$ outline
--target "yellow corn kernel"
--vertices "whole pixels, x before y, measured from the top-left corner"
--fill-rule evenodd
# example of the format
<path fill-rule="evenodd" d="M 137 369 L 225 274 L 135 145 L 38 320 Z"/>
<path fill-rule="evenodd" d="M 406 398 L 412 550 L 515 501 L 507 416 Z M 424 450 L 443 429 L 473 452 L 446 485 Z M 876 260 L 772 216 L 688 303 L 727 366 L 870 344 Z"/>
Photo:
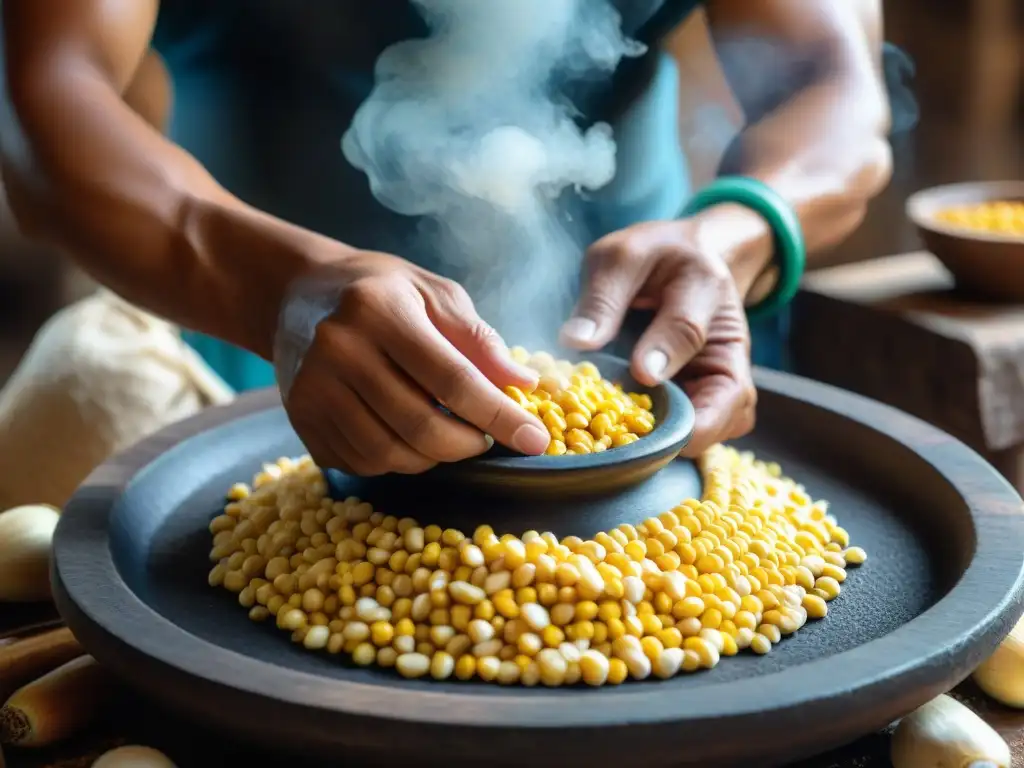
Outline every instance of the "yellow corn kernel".
<path fill-rule="evenodd" d="M 802 607 L 807 613 L 808 618 L 817 619 L 821 619 L 826 617 L 828 610 L 827 604 L 825 600 L 818 596 L 813 594 L 806 594 L 802 600 Z"/>
<path fill-rule="evenodd" d="M 857 547 L 849 547 L 842 552 L 845 561 L 848 566 L 855 566 L 863 564 L 867 559 L 867 554 L 864 549 Z"/>
<path fill-rule="evenodd" d="M 750 642 L 750 649 L 759 655 L 763 655 L 769 653 L 772 647 L 772 643 L 770 639 L 764 635 L 756 632 Z"/>
<path fill-rule="evenodd" d="M 961 229 L 967 229 L 1014 237 L 1024 236 L 1024 203 L 1020 202 L 996 200 L 972 205 L 952 207 L 936 214 L 936 220 Z"/>
<path fill-rule="evenodd" d="M 775 467 L 723 446 L 714 446 L 701 458 L 705 497 L 685 500 L 668 512 L 585 539 L 535 531 L 498 537 L 490 526 L 479 526 L 469 539 L 462 531 L 384 515 L 359 499 L 331 500 L 321 474 L 308 458 L 268 464 L 253 481 L 254 491 L 227 504 L 210 528 L 214 554 L 209 583 L 233 592 L 254 622 L 270 618 L 305 649 L 351 654 L 356 665 L 376 664 L 408 677 L 479 679 L 509 685 L 619 684 L 627 678 L 666 677 L 716 665 L 722 657 L 746 651 L 762 653 L 812 619 L 824 618 L 852 568 L 867 559 L 827 508 Z M 574 436 L 574 451 L 636 439 L 645 427 L 644 401 L 605 381 L 558 369 L 558 389 L 540 395 L 519 390 L 535 412 Z"/>
<path fill-rule="evenodd" d="M 717 665 L 720 657 L 718 649 L 704 638 L 700 637 L 689 637 L 684 640 L 684 649 L 692 651 L 697 654 L 700 661 L 701 666 L 706 669 L 710 669 Z"/>
<path fill-rule="evenodd" d="M 457 660 L 454 673 L 457 678 L 464 681 L 472 679 L 476 674 L 477 659 L 471 655 L 463 655 Z"/>
<path fill-rule="evenodd" d="M 565 640 L 565 633 L 559 628 L 553 625 L 551 625 L 544 628 L 541 633 L 542 640 L 547 647 L 552 648 L 556 648 L 562 644 Z"/>
<path fill-rule="evenodd" d="M 839 583 L 836 579 L 826 576 L 822 576 L 816 580 L 815 585 L 816 590 L 820 590 L 824 595 L 824 599 L 829 601 L 836 598 L 840 594 L 841 588 Z"/>
<path fill-rule="evenodd" d="M 551 456 L 561 456 L 567 454 L 567 444 L 561 439 L 552 439 L 547 448 L 544 454 Z"/>
<path fill-rule="evenodd" d="M 519 613 L 519 605 L 516 603 L 514 595 L 511 590 L 503 590 L 493 596 L 492 600 L 495 610 L 506 619 L 510 619 L 518 617 Z"/>

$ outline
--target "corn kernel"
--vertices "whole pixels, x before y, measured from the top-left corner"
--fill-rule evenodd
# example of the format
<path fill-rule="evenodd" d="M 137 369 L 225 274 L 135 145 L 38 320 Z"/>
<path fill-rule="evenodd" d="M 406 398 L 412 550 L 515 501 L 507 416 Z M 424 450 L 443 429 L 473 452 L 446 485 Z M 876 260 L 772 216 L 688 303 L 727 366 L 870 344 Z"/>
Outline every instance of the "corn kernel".
<path fill-rule="evenodd" d="M 867 553 L 861 547 L 850 547 L 842 552 L 845 561 L 848 566 L 855 566 L 863 564 L 867 559 Z"/>
<path fill-rule="evenodd" d="M 394 668 L 405 677 L 479 679 L 510 685 L 620 684 L 628 678 L 667 677 L 716 666 L 720 659 L 748 650 L 761 655 L 811 619 L 824 618 L 852 568 L 868 558 L 821 503 L 774 467 L 723 446 L 713 446 L 701 459 L 706 497 L 685 500 L 671 511 L 585 539 L 535 531 L 498 537 L 490 526 L 479 526 L 469 538 L 460 531 L 381 514 L 360 499 L 330 500 L 321 474 L 308 458 L 269 463 L 252 483 L 259 489 L 230 501 L 210 526 L 214 555 L 208 583 L 232 591 L 254 622 L 270 618 L 307 650 L 351 654 L 355 664 Z M 647 429 L 643 397 L 630 396 L 578 368 L 545 395 L 520 394 L 548 423 L 561 426 L 574 451 L 628 443 Z"/>
<path fill-rule="evenodd" d="M 936 220 L 957 228 L 985 232 L 1012 237 L 1024 237 L 1024 202 L 995 200 L 981 203 L 950 208 L 939 212 L 936 216 Z"/>

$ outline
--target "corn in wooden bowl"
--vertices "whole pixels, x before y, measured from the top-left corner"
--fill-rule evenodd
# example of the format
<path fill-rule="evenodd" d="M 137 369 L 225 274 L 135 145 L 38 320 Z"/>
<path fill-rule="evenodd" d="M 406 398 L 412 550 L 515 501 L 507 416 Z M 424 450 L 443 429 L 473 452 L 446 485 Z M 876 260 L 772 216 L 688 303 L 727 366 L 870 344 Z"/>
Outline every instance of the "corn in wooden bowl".
<path fill-rule="evenodd" d="M 1024 301 L 1024 182 L 959 183 L 925 190 L 912 196 L 907 203 L 907 215 L 915 225 L 928 250 L 935 255 L 952 274 L 958 288 L 983 298 L 1015 302 Z"/>

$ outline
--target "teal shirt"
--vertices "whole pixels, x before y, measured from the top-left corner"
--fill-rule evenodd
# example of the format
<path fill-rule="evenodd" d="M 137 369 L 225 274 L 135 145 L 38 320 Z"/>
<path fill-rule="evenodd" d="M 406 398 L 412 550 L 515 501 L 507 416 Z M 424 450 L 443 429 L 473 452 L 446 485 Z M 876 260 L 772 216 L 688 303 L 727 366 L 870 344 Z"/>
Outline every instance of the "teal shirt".
<path fill-rule="evenodd" d="M 163 0 L 153 43 L 167 64 L 175 85 L 170 137 L 197 157 L 220 183 L 243 200 L 274 215 L 355 246 L 396 253 L 434 271 L 446 272 L 437 254 L 411 246 L 417 221 L 388 210 L 374 199 L 365 176 L 346 162 L 339 141 L 373 85 L 373 66 L 381 51 L 395 42 L 427 34 L 421 17 L 407 0 Z M 699 0 L 617 0 L 626 34 L 647 44 L 652 52 L 641 59 L 626 60 L 607 81 L 569 84 L 568 91 L 581 111 L 581 121 L 607 120 L 613 125 L 617 142 L 617 174 L 611 184 L 587 201 L 577 200 L 590 239 L 640 221 L 675 218 L 690 196 L 689 175 L 678 137 L 678 75 L 672 60 L 657 51 L 657 43 L 699 6 Z M 215 339 L 189 332 L 185 337 L 224 379 L 238 391 L 274 384 L 273 367 L 257 357 Z M 758 330 L 754 353 L 777 351 L 779 325 Z"/>

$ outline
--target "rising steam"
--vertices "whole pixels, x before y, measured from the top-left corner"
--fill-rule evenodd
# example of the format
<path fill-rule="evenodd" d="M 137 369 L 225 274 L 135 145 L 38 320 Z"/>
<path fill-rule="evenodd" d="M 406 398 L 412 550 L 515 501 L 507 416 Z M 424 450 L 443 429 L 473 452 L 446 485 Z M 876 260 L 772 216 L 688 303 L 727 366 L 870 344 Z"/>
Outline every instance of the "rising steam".
<path fill-rule="evenodd" d="M 567 189 L 594 190 L 606 185 L 615 175 L 615 144 L 610 127 L 602 123 L 581 131 L 574 119 L 574 110 L 557 89 L 558 82 L 612 72 L 623 57 L 642 54 L 644 47 L 622 36 L 620 16 L 607 0 L 413 0 L 429 26 L 431 37 L 393 44 L 377 60 L 375 89 L 359 109 L 341 144 L 347 160 L 367 175 L 373 193 L 382 204 L 401 214 L 424 217 L 416 249 L 432 253 L 440 272 L 461 282 L 473 297 L 482 316 L 513 343 L 550 347 L 569 311 L 579 278 L 581 244 L 558 200 Z"/>

